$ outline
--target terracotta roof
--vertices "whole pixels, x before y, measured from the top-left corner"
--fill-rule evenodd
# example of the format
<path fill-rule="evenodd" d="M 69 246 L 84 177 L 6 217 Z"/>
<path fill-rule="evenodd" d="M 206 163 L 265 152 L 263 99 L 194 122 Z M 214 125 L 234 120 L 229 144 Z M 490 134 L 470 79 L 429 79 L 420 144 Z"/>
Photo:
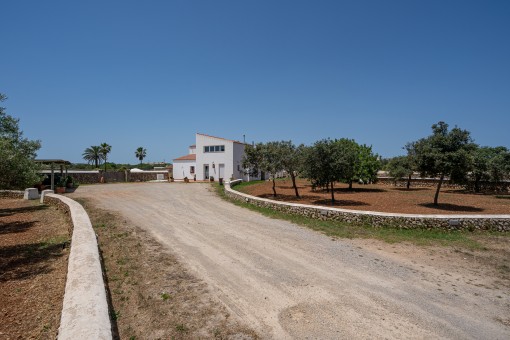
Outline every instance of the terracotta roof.
<path fill-rule="evenodd" d="M 247 143 L 243 143 L 239 141 L 229 139 L 218 137 L 213 136 L 201 133 L 197 133 L 197 135 L 199 135 L 213 138 L 218 139 L 219 139 L 232 142 L 240 144 L 245 144 Z"/>
<path fill-rule="evenodd" d="M 196 154 L 187 154 L 189 155 L 182 156 L 178 158 L 174 159 L 174 161 L 187 160 L 196 160 Z"/>

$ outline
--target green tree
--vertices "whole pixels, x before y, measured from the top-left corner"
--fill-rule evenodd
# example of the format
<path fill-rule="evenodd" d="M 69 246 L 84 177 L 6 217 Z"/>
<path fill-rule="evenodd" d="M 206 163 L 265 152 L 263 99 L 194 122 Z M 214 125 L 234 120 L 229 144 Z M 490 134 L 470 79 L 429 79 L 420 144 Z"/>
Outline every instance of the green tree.
<path fill-rule="evenodd" d="M 413 172 L 413 168 L 411 165 L 409 156 L 397 156 L 388 161 L 387 168 L 390 176 L 393 177 L 395 186 L 399 178 L 407 177 L 407 189 L 411 188 L 410 187 L 410 183 L 412 176 Z"/>
<path fill-rule="evenodd" d="M 473 169 L 469 176 L 474 183 L 474 188 L 475 192 L 480 192 L 480 181 L 491 181 L 498 182 L 504 179 L 510 175 L 510 153 L 508 149 L 502 146 L 496 147 L 477 147 L 473 154 Z"/>
<path fill-rule="evenodd" d="M 440 121 L 436 124 L 432 125 L 432 135 L 421 139 L 413 143 L 416 157 L 416 166 L 423 176 L 439 177 L 439 180 L 434 198 L 434 205 L 438 205 L 438 200 L 440 189 L 445 177 L 448 176 L 452 182 L 458 182 L 465 178 L 472 166 L 472 153 L 476 147 L 470 136 L 470 132 L 456 127 L 450 130 L 445 122 Z"/>
<path fill-rule="evenodd" d="M 0 106 L 0 189 L 5 189 L 10 190 L 17 189 L 21 190 L 31 186 L 40 181 L 40 177 L 37 173 L 38 168 L 34 161 L 37 151 L 41 146 L 40 141 L 35 141 L 29 140 L 23 137 L 23 133 L 19 127 L 19 119 L 14 118 L 6 113 L 4 108 Z M 6 101 L 7 97 L 0 93 L 0 102 Z"/>
<path fill-rule="evenodd" d="M 299 168 L 299 153 L 302 149 L 302 146 L 297 147 L 289 141 L 272 141 L 274 142 L 259 143 L 254 146 L 246 146 L 242 162 L 243 166 L 251 175 L 256 176 L 261 171 L 270 174 L 272 181 L 273 196 L 277 196 L 276 189 L 275 180 L 278 174 L 283 171 L 287 171 L 291 176 L 296 194 L 297 198 L 299 195 L 295 181 L 296 173 Z"/>
<path fill-rule="evenodd" d="M 100 146 L 92 146 L 90 147 L 85 149 L 84 153 L 82 155 L 83 159 L 87 161 L 90 164 L 94 163 L 95 164 L 95 168 L 98 168 L 101 160 L 102 158 L 101 150 Z"/>
<path fill-rule="evenodd" d="M 303 176 L 309 179 L 312 183 L 313 188 L 318 186 L 330 188 L 332 205 L 335 201 L 334 190 L 334 182 L 340 178 L 339 174 L 341 171 L 339 150 L 337 140 L 334 141 L 330 139 L 324 139 L 315 142 L 312 146 L 304 150 L 304 154 L 301 171 Z"/>
<path fill-rule="evenodd" d="M 281 165 L 282 169 L 286 171 L 290 175 L 295 193 L 296 197 L 300 197 L 296 182 L 296 177 L 299 170 L 303 161 L 303 158 L 305 147 L 303 144 L 297 146 L 292 143 L 292 141 L 282 141 L 276 143 L 276 147 L 280 149 L 278 152 L 281 157 Z"/>
<path fill-rule="evenodd" d="M 256 177 L 261 170 L 262 158 L 262 143 L 257 143 L 259 144 L 253 146 L 251 145 L 246 145 L 244 150 L 244 154 L 242 160 L 242 165 L 245 172 L 252 176 Z"/>
<path fill-rule="evenodd" d="M 277 195 L 275 187 L 275 180 L 278 174 L 284 170 L 283 165 L 282 158 L 282 149 L 279 142 L 268 142 L 264 144 L 259 144 L 260 148 L 261 156 L 261 170 L 270 174 L 272 180 L 272 184 L 273 196 L 276 197 Z"/>
<path fill-rule="evenodd" d="M 366 156 L 365 153 L 362 157 L 360 150 L 360 146 L 352 139 L 341 138 L 333 142 L 333 164 L 335 168 L 336 177 L 335 180 L 349 184 L 349 190 L 352 190 L 352 186 L 353 182 L 359 179 L 364 172 L 369 172 L 369 170 L 365 170 L 362 163 L 362 158 Z"/>
<path fill-rule="evenodd" d="M 138 147 L 135 153 L 136 158 L 140 161 L 140 165 L 142 165 L 142 163 L 143 159 L 146 157 L 146 149 L 142 147 Z"/>
<path fill-rule="evenodd" d="M 108 155 L 111 151 L 111 147 L 110 145 L 106 143 L 102 143 L 100 146 L 100 151 L 101 157 L 104 161 L 105 172 L 106 172 L 107 164 L 107 157 Z"/>
<path fill-rule="evenodd" d="M 364 144 L 358 146 L 357 152 L 358 156 L 356 162 L 355 170 L 356 174 L 356 179 L 365 183 L 371 183 L 377 181 L 377 173 L 380 169 L 381 165 L 378 159 L 380 157 L 372 152 L 372 146 L 368 146 Z M 352 190 L 352 181 L 349 186 Z"/>

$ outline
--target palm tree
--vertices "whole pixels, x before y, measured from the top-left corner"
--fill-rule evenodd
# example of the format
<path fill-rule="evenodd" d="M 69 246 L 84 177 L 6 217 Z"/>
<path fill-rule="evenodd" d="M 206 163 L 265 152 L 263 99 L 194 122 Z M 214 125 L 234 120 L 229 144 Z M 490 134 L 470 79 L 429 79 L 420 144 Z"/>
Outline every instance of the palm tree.
<path fill-rule="evenodd" d="M 98 168 L 102 157 L 101 153 L 101 149 L 100 146 L 92 146 L 90 147 L 85 149 L 84 153 L 82 155 L 83 159 L 87 161 L 90 164 L 94 163 L 96 168 Z"/>
<path fill-rule="evenodd" d="M 135 150 L 135 155 L 140 161 L 140 165 L 141 165 L 143 160 L 146 156 L 146 149 L 142 147 L 138 147 L 136 151 Z"/>
<path fill-rule="evenodd" d="M 102 143 L 100 146 L 100 151 L 101 157 L 104 161 L 105 171 L 106 173 L 107 156 L 111 151 L 111 147 L 110 145 L 106 143 Z"/>

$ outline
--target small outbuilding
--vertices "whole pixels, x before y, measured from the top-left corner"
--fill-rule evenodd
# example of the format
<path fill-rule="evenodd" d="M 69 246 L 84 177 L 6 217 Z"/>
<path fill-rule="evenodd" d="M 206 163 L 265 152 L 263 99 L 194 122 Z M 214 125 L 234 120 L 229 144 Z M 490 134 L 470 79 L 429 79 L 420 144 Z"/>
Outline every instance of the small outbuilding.
<path fill-rule="evenodd" d="M 65 160 L 57 159 L 36 159 L 35 162 L 36 163 L 43 165 L 49 166 L 51 171 L 51 190 L 55 190 L 55 169 L 58 167 L 60 171 L 60 175 L 62 176 L 66 176 L 67 178 L 67 172 L 68 168 L 71 164 L 71 162 Z"/>

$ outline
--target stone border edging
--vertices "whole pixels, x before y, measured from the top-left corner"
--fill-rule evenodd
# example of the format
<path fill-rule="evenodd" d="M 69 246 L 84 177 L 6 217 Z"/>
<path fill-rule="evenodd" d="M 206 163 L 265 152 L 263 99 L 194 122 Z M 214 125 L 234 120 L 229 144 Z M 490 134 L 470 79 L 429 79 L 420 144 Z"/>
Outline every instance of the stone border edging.
<path fill-rule="evenodd" d="M 112 339 L 112 333 L 107 300 L 96 236 L 87 213 L 79 203 L 67 197 L 49 193 L 44 196 L 44 203 L 55 205 L 69 212 L 73 225 L 71 246 L 63 305 L 58 336 L 59 340 L 87 338 L 92 339 Z"/>
<path fill-rule="evenodd" d="M 242 180 L 235 180 L 225 184 L 225 191 L 226 195 L 234 199 L 288 213 L 325 220 L 330 220 L 347 222 L 359 224 L 369 224 L 382 227 L 389 226 L 407 229 L 419 228 L 424 229 L 465 230 L 473 231 L 476 230 L 484 230 L 510 232 L 510 215 L 432 215 L 402 214 L 354 210 L 326 207 L 276 201 L 248 195 L 232 189 L 232 187 L 242 182 Z"/>

